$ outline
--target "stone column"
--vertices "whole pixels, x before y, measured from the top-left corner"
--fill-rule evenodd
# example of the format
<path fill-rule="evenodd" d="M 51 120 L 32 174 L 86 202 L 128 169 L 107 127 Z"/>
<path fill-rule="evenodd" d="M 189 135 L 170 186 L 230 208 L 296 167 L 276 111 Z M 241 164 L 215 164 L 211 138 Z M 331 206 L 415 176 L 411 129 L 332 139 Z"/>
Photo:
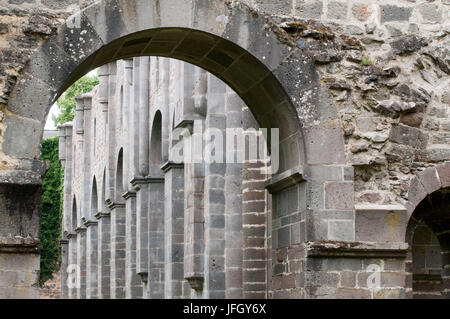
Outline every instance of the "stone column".
<path fill-rule="evenodd" d="M 132 184 L 136 192 L 136 273 L 140 277 L 143 284 L 142 291 L 143 289 L 143 298 L 147 298 L 148 282 L 148 245 L 149 241 L 148 224 L 149 194 L 149 185 L 146 178 L 133 178 Z"/>
<path fill-rule="evenodd" d="M 123 189 L 126 193 L 131 187 L 130 181 L 131 181 L 133 177 L 131 168 L 134 161 L 133 157 L 134 151 L 133 144 L 134 146 L 133 135 L 134 128 L 133 117 L 133 111 L 132 98 L 134 94 L 133 87 L 133 59 L 125 59 L 124 61 L 123 90 L 123 101 L 121 118 L 122 116 L 122 129 L 121 144 L 123 147 Z"/>
<path fill-rule="evenodd" d="M 68 282 L 68 299 L 77 299 L 77 286 L 79 283 L 79 276 L 80 274 L 78 270 L 77 251 L 77 233 L 68 233 L 66 236 L 69 242 L 68 245 L 68 266 L 67 271 L 69 279 Z"/>
<path fill-rule="evenodd" d="M 205 123 L 206 130 L 205 153 L 206 170 L 205 183 L 205 252 L 205 297 L 210 298 L 225 298 L 225 185 L 225 178 L 226 168 L 224 147 L 225 143 L 226 116 L 225 113 L 225 98 L 226 86 L 221 80 L 209 74 L 208 79 L 207 104 L 207 113 Z"/>
<path fill-rule="evenodd" d="M 142 284 L 136 270 L 136 196 L 132 182 L 134 178 L 139 176 L 139 142 L 140 136 L 139 131 L 140 89 L 141 85 L 140 80 L 140 58 L 133 58 L 132 86 L 130 89 L 130 100 L 128 108 L 128 117 L 123 120 L 128 120 L 128 136 L 124 137 L 128 140 L 124 143 L 126 155 L 124 154 L 128 159 L 128 169 L 127 192 L 123 195 L 126 201 L 126 236 L 127 240 L 126 251 L 126 289 L 125 294 L 128 299 L 142 298 Z M 127 69 L 126 70 L 126 80 L 129 77 Z"/>
<path fill-rule="evenodd" d="M 105 211 L 97 213 L 96 217 L 98 220 L 98 265 L 97 287 L 99 299 L 109 299 L 111 295 L 110 291 L 111 277 L 111 231 L 110 212 Z M 103 209 L 106 210 L 107 208 Z"/>
<path fill-rule="evenodd" d="M 142 298 L 142 283 L 136 271 L 136 193 L 129 191 L 123 195 L 125 200 L 126 214 L 126 245 L 125 268 L 125 298 L 130 299 L 135 299 Z"/>
<path fill-rule="evenodd" d="M 235 160 L 231 162 L 227 161 L 225 175 L 225 231 L 225 270 L 226 298 L 238 299 L 243 298 L 243 249 L 244 245 L 243 228 L 243 217 L 242 188 L 243 170 L 242 163 L 238 162 L 239 155 L 234 143 L 234 138 L 230 138 L 228 134 L 226 136 L 226 147 L 227 155 Z M 227 129 L 235 129 L 240 130 L 242 127 L 242 109 L 245 104 L 235 92 L 227 88 L 226 103 L 226 125 Z M 249 238 L 246 242 L 254 240 Z M 262 242 L 258 241 L 259 245 Z"/>
<path fill-rule="evenodd" d="M 86 299 L 86 248 L 87 244 L 86 239 L 86 227 L 77 227 L 75 230 L 77 234 L 77 264 L 79 268 L 80 275 L 79 276 L 80 280 L 79 284 L 79 288 L 77 288 L 77 293 L 76 295 L 77 299 Z"/>
<path fill-rule="evenodd" d="M 136 192 L 136 273 L 140 276 L 143 283 L 143 288 L 144 298 L 146 296 L 148 277 L 148 216 L 148 199 L 149 193 L 147 180 L 144 178 L 134 178 L 132 184 Z M 150 57 L 140 57 L 140 69 L 139 74 L 140 78 L 139 105 L 138 111 L 139 145 L 139 150 L 138 175 L 142 177 L 149 175 L 149 89 Z"/>
<path fill-rule="evenodd" d="M 109 75 L 108 80 L 108 104 L 104 103 L 103 105 L 104 109 L 108 106 L 108 110 L 105 115 L 107 118 L 107 125 L 106 148 L 108 151 L 107 166 L 106 175 L 105 200 L 109 203 L 114 202 L 115 178 L 115 170 L 117 162 L 116 145 L 116 112 L 112 111 L 113 110 L 109 111 L 109 105 L 120 105 L 121 101 L 115 101 L 116 89 L 117 67 L 117 62 L 113 62 L 108 64 Z"/>
<path fill-rule="evenodd" d="M 244 140 L 245 150 L 246 150 L 242 170 L 243 181 L 242 182 L 242 198 L 243 208 L 242 217 L 244 242 L 243 257 L 243 298 L 266 298 L 266 289 L 267 285 L 266 278 L 266 221 L 267 213 L 266 206 L 267 194 L 264 183 L 267 177 L 264 170 L 265 166 L 264 159 L 259 158 L 258 154 L 253 154 L 250 149 L 254 149 L 254 143 L 261 145 L 260 140 L 262 137 L 258 123 L 248 107 L 244 105 L 242 112 L 243 119 L 244 139 L 248 138 L 249 141 L 248 145 Z"/>
<path fill-rule="evenodd" d="M 149 233 L 148 238 L 148 287 L 147 296 L 151 299 L 157 299 L 164 298 L 165 284 L 165 233 L 165 193 L 164 177 L 159 177 L 147 178 L 148 184 L 147 183 L 149 197 L 148 224 L 148 229 Z"/>
<path fill-rule="evenodd" d="M 184 165 L 168 162 L 162 168 L 165 174 L 164 190 L 165 196 L 164 210 L 165 256 L 165 298 L 183 298 L 183 287 L 184 275 L 183 266 L 184 244 Z"/>
<path fill-rule="evenodd" d="M 69 241 L 66 236 L 71 228 L 70 218 L 72 207 L 72 132 L 72 125 L 68 123 L 65 124 L 60 126 L 59 157 L 63 166 L 64 172 L 63 203 L 63 217 L 62 232 L 63 234 L 61 242 L 62 261 L 61 272 L 61 290 L 63 299 L 69 299 L 68 277 L 67 268 L 69 265 Z"/>
<path fill-rule="evenodd" d="M 87 229 L 86 233 L 87 247 L 87 254 L 86 267 L 87 265 L 86 276 L 87 287 L 86 298 L 89 299 L 98 299 L 98 285 L 97 281 L 98 271 L 98 233 L 98 224 L 97 220 L 86 220 L 84 223 Z"/>
<path fill-rule="evenodd" d="M 205 191 L 209 185 L 205 185 L 205 164 L 203 156 L 203 127 L 206 114 L 207 100 L 206 96 L 207 90 L 207 72 L 195 67 L 193 74 L 185 75 L 184 80 L 185 89 L 191 86 L 193 87 L 192 95 L 188 97 L 189 92 L 183 92 L 184 96 L 184 109 L 189 106 L 192 107 L 192 112 L 183 114 L 186 117 L 196 118 L 192 124 L 187 121 L 181 122 L 180 125 L 191 128 L 192 132 L 187 144 L 190 148 L 189 158 L 185 165 L 185 211 L 184 232 L 185 236 L 184 255 L 184 277 L 189 283 L 193 293 L 198 297 L 208 297 L 208 284 L 204 285 L 205 277 L 204 269 L 205 265 Z M 184 71 L 188 71 L 190 67 L 183 65 Z"/>
<path fill-rule="evenodd" d="M 83 175 L 83 182 L 81 208 L 81 217 L 84 224 L 88 223 L 92 222 L 91 217 L 94 218 L 91 214 L 91 193 L 92 187 L 91 168 L 93 140 L 92 100 L 92 96 L 90 93 L 83 95 L 84 105 L 84 116 L 83 155 L 82 159 Z M 92 269 L 96 264 L 96 229 L 89 227 L 86 230 L 84 242 L 85 242 L 84 253 L 86 257 L 85 281 L 86 289 L 88 290 L 96 285 L 96 270 Z M 84 292 L 84 298 L 92 298 L 92 294 L 88 296 L 88 292 Z M 95 242 L 88 239 L 94 238 Z M 82 285 L 84 280 L 82 276 Z"/>
<path fill-rule="evenodd" d="M 62 239 L 60 240 L 61 248 L 61 298 L 64 299 L 68 299 L 69 297 L 68 281 L 68 277 L 67 268 L 69 264 L 69 240 L 67 239 Z"/>
<path fill-rule="evenodd" d="M 123 203 L 114 202 L 109 204 L 109 208 L 111 213 L 111 267 L 110 288 L 111 290 L 110 295 L 112 299 L 121 299 L 125 298 L 125 265 L 126 241 L 125 233 L 126 235 L 125 225 L 126 219 L 125 204 Z"/>

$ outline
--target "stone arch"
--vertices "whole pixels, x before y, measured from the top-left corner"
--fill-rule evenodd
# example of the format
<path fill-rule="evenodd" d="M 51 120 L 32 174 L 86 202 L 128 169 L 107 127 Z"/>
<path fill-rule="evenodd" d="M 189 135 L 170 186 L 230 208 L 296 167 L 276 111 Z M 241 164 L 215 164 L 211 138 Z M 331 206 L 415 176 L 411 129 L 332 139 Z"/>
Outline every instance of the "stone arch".
<path fill-rule="evenodd" d="M 446 162 L 435 166 L 427 168 L 419 173 L 411 179 L 408 190 L 408 200 L 405 205 L 407 209 L 407 216 L 406 221 L 409 221 L 414 211 L 421 202 L 429 195 L 441 189 L 450 187 L 450 162 Z"/>
<path fill-rule="evenodd" d="M 153 1 L 102 0 L 96 2 L 79 13 L 80 24 L 74 26 L 72 21 L 61 26 L 56 35 L 47 39 L 22 73 L 23 82 L 18 80 L 7 108 L 13 113 L 6 120 L 6 128 L 2 149 L 6 155 L 18 158 L 35 158 L 39 156 L 40 134 L 19 141 L 15 133 L 20 126 L 29 127 L 41 132 L 48 109 L 59 95 L 86 72 L 109 62 L 129 57 L 152 55 L 175 58 L 200 66 L 220 78 L 239 94 L 250 108 L 261 127 L 280 128 L 281 171 L 307 164 L 345 164 L 345 158 L 343 137 L 336 111 L 323 92 L 311 57 L 289 40 L 282 31 L 264 16 L 253 11 L 243 4 L 217 0 L 212 1 L 196 0 L 174 2 L 169 0 Z M 19 149 L 10 146 L 19 142 L 24 146 Z M 36 90 L 42 93 L 36 98 Z"/>
<path fill-rule="evenodd" d="M 90 217 L 91 218 L 95 218 L 95 216 L 98 212 L 98 198 L 97 183 L 95 175 L 93 178 L 91 196 Z"/>
<path fill-rule="evenodd" d="M 153 167 L 155 165 L 160 167 L 163 163 L 163 157 L 164 159 L 163 153 L 162 130 L 162 114 L 160 110 L 157 110 L 154 114 L 151 127 L 150 140 L 150 163 Z"/>
<path fill-rule="evenodd" d="M 411 180 L 408 192 L 408 201 L 405 205 L 407 209 L 407 223 L 404 228 L 406 241 L 409 245 L 408 255 L 406 260 L 409 278 L 407 282 L 408 296 L 422 298 L 428 295 L 434 298 L 438 295 L 444 298 L 448 298 L 449 276 L 450 236 L 450 217 L 448 213 L 450 205 L 450 163 L 443 163 L 434 167 L 430 167 L 420 172 Z M 431 256 L 441 254 L 440 260 Z"/>
<path fill-rule="evenodd" d="M 123 149 L 122 147 L 119 151 L 117 162 L 116 171 L 116 175 L 115 196 L 115 200 L 118 202 L 123 202 L 123 197 L 125 186 L 124 174 L 123 155 Z"/>
<path fill-rule="evenodd" d="M 75 195 L 74 195 L 72 203 L 72 220 L 71 218 L 72 231 L 73 231 L 79 226 L 78 224 L 79 220 L 78 219 L 78 215 L 76 199 Z"/>

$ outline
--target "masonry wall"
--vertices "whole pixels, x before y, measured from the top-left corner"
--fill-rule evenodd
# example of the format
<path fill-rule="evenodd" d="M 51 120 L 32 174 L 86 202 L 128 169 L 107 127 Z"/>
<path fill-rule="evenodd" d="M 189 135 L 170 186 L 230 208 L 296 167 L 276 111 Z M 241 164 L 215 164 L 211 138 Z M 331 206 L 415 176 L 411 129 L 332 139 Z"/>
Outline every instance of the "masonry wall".
<path fill-rule="evenodd" d="M 264 17 L 267 27 L 291 46 L 282 47 L 289 51 L 293 47 L 302 50 L 311 59 L 303 69 L 289 69 L 287 61 L 284 70 L 294 79 L 301 78 L 288 88 L 292 99 L 300 99 L 302 103 L 298 116 L 305 124 L 302 130 L 312 130 L 307 124 L 315 117 L 309 113 L 309 98 L 331 106 L 321 116 L 331 121 L 321 123 L 327 133 L 309 140 L 308 151 L 339 165 L 308 165 L 286 175 L 275 176 L 266 185 L 272 198 L 267 193 L 256 200 L 269 203 L 264 209 L 266 215 L 246 210 L 249 203 L 244 203 L 243 211 L 258 221 L 243 229 L 252 237 L 252 250 L 248 250 L 249 268 L 235 267 L 236 276 L 259 277 L 249 285 L 234 285 L 233 294 L 241 291 L 260 296 L 265 284 L 269 286 L 267 296 L 304 296 L 312 299 L 321 296 L 369 296 L 369 291 L 340 290 L 361 288 L 342 276 L 346 271 L 365 272 L 371 258 L 391 273 L 390 259 L 405 260 L 405 228 L 417 204 L 437 189 L 446 187 L 450 159 L 448 126 L 449 84 L 448 33 L 449 33 L 449 1 L 301 0 L 265 1 L 257 0 L 244 1 L 249 7 L 244 7 L 253 17 Z M 99 247 L 108 247 L 109 222 L 126 230 L 126 226 L 107 210 L 121 210 L 126 202 L 133 202 L 133 187 L 181 181 L 187 168 L 172 166 L 167 155 L 155 167 L 168 161 L 165 174 L 155 174 L 139 164 L 140 175 L 149 177 L 148 181 L 136 180 L 122 185 L 127 198 L 117 196 L 116 169 L 118 152 L 122 146 L 127 155 L 136 152 L 136 141 L 146 141 L 135 131 L 138 119 L 128 115 L 130 122 L 119 121 L 130 109 L 126 107 L 122 111 L 107 109 L 124 99 L 121 96 L 131 96 L 124 101 L 133 107 L 130 83 L 121 88 L 117 83 L 126 77 L 131 84 L 137 61 L 128 61 L 129 68 L 111 64 L 105 74 L 108 90 L 94 94 L 93 105 L 100 102 L 103 113 L 98 115 L 94 106 L 88 112 L 85 106 L 92 97 L 79 100 L 79 131 L 67 127 L 63 135 L 74 142 L 65 154 L 66 168 L 82 160 L 82 164 L 73 174 L 73 183 L 68 183 L 65 210 L 71 211 L 74 193 L 76 196 L 79 223 L 75 232 L 68 217 L 65 221 L 68 233 L 68 259 L 83 261 L 85 257 L 72 250 L 85 236 L 95 238 L 88 228 L 95 227 L 89 196 L 94 170 L 99 191 L 98 228 L 104 235 Z M 28 60 L 47 37 L 57 33 L 57 26 L 77 9 L 70 5 L 78 1 L 0 1 L 0 68 L 1 169 L 6 171 L 7 186 L 22 183 L 30 178 L 11 179 L 9 171 L 33 171 L 33 179 L 39 180 L 38 161 L 18 160 L 13 154 L 28 154 L 19 143 L 34 138 L 36 145 L 39 143 L 38 121 L 31 121 L 24 131 L 15 117 L 7 116 L 8 100 L 19 82 Z M 164 291 L 174 292 L 160 278 L 166 269 L 182 289 L 178 296 L 192 295 L 189 289 L 217 275 L 217 280 L 223 280 L 224 273 L 220 263 L 214 275 L 204 273 L 212 260 L 203 260 L 195 264 L 204 276 L 199 276 L 194 272 L 188 287 L 181 277 L 176 253 L 169 266 L 154 265 L 154 275 L 150 281 L 149 274 L 142 270 L 140 277 L 154 286 L 164 285 Z M 189 110 L 180 111 L 175 119 L 165 113 L 163 127 L 177 126 L 194 129 L 190 122 L 195 118 L 208 123 L 202 103 L 192 103 Z M 412 291 L 403 291 L 401 287 L 408 287 L 409 266 L 406 270 L 400 261 L 395 267 L 399 279 L 369 297 L 412 297 Z M 180 99 L 173 81 L 150 94 L 160 100 L 149 104 L 169 105 L 176 110 Z M 308 206 L 295 208 L 296 201 L 281 204 L 292 205 L 285 210 L 271 211 L 280 202 L 276 197 L 289 198 L 288 193 L 298 189 L 298 195 L 306 183 L 305 199 Z M 108 118 L 109 130 L 105 131 L 107 159 L 101 156 L 102 141 L 98 140 L 99 146 L 82 142 L 83 136 L 88 141 L 97 130 L 92 130 L 94 118 L 100 131 Z M 323 152 L 323 141 L 344 136 L 345 156 L 333 152 Z M 195 247 L 193 257 L 198 251 L 211 252 L 211 256 L 225 256 L 225 262 L 240 255 L 227 254 L 233 247 L 221 248 L 217 251 L 209 251 L 208 247 Z M 153 221 L 156 225 L 167 218 L 174 232 L 181 222 L 176 212 Z M 171 71 L 150 74 L 150 81 L 169 80 Z M 337 265 L 348 258 L 359 258 L 361 262 L 356 267 Z M 261 246 L 261 228 L 264 218 L 267 249 L 253 249 Z M 108 290 L 104 283 L 117 268 L 97 276 L 104 277 L 98 286 Z M 163 133 L 165 154 L 171 142 L 168 130 Z M 321 85 L 311 89 L 306 79 L 311 75 Z M 136 229 L 136 250 L 141 251 L 141 241 L 145 241 Z M 145 203 L 136 208 L 136 215 L 145 218 Z M 192 223 L 192 229 L 209 219 L 207 210 L 204 217 Z M 176 249 L 180 238 L 164 238 Z M 133 156 L 124 158 L 125 167 L 136 167 L 130 162 Z M 283 154 L 283 160 L 295 162 L 293 154 Z M 201 87 L 191 88 L 200 97 L 205 94 Z M 241 6 L 241 1 L 231 1 L 228 8 Z M 156 245 L 151 247 L 156 252 L 169 248 Z M 231 284 L 231 272 L 225 272 L 225 280 Z M 192 176 L 201 186 L 202 174 Z M 101 191 L 103 176 L 106 176 L 105 191 Z M 123 136 L 134 136 L 125 145 Z M 43 121 L 45 114 L 32 114 Z M 205 211 L 205 207 L 194 207 L 194 211 Z M 27 89 L 39 92 L 39 85 Z M 266 257 L 267 271 L 261 265 Z M 91 1 L 80 1 L 82 8 Z M 220 195 L 224 192 L 221 187 L 215 188 Z M 136 189 L 136 203 L 141 200 Z M 222 289 L 212 289 L 221 296 Z M 95 103 L 95 94 L 102 97 Z M 130 258 L 119 261 L 125 265 Z M 321 270 L 326 278 L 319 279 Z"/>

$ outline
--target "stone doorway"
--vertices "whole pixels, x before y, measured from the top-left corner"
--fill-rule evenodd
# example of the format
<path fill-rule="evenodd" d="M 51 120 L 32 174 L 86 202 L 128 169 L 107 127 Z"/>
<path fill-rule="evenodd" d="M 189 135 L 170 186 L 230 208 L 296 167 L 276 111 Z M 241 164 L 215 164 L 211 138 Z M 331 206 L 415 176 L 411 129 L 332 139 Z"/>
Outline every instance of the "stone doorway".
<path fill-rule="evenodd" d="M 407 240 L 410 247 L 408 254 L 408 258 L 407 265 L 410 276 L 408 283 L 412 289 L 412 298 L 417 299 L 446 299 L 450 298 L 449 290 L 450 258 L 450 190 L 447 188 L 438 190 L 430 194 L 420 202 L 414 211 L 409 222 L 407 232 Z"/>

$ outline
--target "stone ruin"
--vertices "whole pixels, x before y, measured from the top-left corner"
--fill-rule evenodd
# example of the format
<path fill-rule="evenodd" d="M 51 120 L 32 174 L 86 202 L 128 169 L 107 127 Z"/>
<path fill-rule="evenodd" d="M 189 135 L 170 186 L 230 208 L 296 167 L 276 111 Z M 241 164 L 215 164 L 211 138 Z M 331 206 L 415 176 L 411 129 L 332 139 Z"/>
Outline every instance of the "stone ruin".
<path fill-rule="evenodd" d="M 58 96 L 89 70 L 99 68 L 100 84 L 92 93 L 77 98 L 76 120 L 60 128 L 60 157 L 65 169 L 62 285 L 62 296 L 71 298 L 449 298 L 449 256 L 450 118 L 449 1 L 299 0 L 249 0 L 245 1 L 197 0 L 104 0 L 98 1 L 0 0 L 0 298 L 38 297 L 40 190 L 46 166 L 40 159 L 40 144 L 47 112 Z M 279 129 L 278 144 L 266 135 L 267 158 L 239 163 L 176 162 L 171 157 L 178 144 L 173 134 L 183 129 L 193 141 L 209 127 L 223 133 L 232 127 L 262 137 L 249 128 Z M 267 170 L 278 153 L 278 170 L 272 174 Z"/>

